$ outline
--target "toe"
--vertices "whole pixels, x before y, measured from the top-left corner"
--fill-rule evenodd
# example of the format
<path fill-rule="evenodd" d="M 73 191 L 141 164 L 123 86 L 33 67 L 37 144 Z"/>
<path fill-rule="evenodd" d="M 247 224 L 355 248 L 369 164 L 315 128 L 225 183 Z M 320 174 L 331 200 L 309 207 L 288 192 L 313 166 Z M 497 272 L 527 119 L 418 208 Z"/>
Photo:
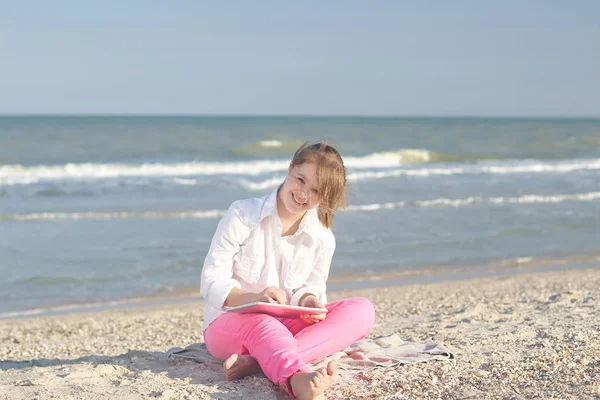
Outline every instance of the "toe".
<path fill-rule="evenodd" d="M 338 367 L 337 364 L 331 361 L 332 362 L 329 362 L 327 366 L 326 373 L 331 376 L 331 375 L 335 375 L 337 372 Z"/>

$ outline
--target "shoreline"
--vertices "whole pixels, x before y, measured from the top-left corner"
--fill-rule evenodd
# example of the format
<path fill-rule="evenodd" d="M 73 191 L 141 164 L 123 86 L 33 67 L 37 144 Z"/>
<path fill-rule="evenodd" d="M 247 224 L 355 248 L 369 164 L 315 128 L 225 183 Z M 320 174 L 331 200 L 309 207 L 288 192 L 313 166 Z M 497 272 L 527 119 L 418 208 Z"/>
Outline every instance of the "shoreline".
<path fill-rule="evenodd" d="M 484 270 L 481 266 L 449 269 L 439 268 L 435 269 L 378 272 L 370 270 L 365 273 L 332 274 L 328 281 L 328 293 L 332 293 L 351 290 L 360 290 L 411 285 L 431 284 L 491 277 L 518 276 L 523 274 L 581 270 L 600 266 L 600 257 L 570 257 L 566 259 L 552 260 L 540 260 L 521 262 L 506 263 L 502 265 L 490 265 Z M 199 294 L 199 284 L 176 288 L 169 291 L 162 291 L 145 296 L 140 296 L 97 302 L 67 303 L 29 309 L 10 311 L 0 313 L 0 321 L 64 315 L 115 310 L 183 304 L 203 301 Z"/>
<path fill-rule="evenodd" d="M 600 296 L 600 268 L 479 278 L 466 280 L 332 292 L 330 300 L 360 295 L 371 300 L 376 308 L 376 322 L 369 338 L 395 333 L 405 340 L 442 344 L 455 354 L 455 359 L 350 372 L 345 372 L 327 394 L 327 399 L 381 399 L 385 400 L 429 398 L 460 399 L 537 398 L 592 399 L 600 397 Z M 260 374 L 234 382 L 225 381 L 221 365 L 200 364 L 187 360 L 167 360 L 164 353 L 170 348 L 202 342 L 202 308 L 195 303 L 182 303 L 41 318 L 0 320 L 0 399 L 31 398 L 81 399 L 90 400 L 112 398 L 217 399 L 282 400 L 286 395 Z"/>

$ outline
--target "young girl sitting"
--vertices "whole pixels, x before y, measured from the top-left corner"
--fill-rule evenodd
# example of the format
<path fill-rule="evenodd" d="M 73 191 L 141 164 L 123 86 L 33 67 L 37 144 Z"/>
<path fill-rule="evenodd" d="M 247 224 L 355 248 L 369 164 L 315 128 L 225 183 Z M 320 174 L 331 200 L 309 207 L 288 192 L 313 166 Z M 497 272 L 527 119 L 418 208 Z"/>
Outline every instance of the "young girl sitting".
<path fill-rule="evenodd" d="M 345 201 L 346 173 L 342 158 L 332 146 L 324 143 L 300 146 L 292 158 L 285 181 L 277 190 L 260 198 L 252 198 L 234 202 L 219 223 L 203 266 L 200 294 L 206 299 L 204 318 L 204 337 L 207 348 L 212 355 L 225 361 L 224 366 L 227 380 L 240 379 L 249 374 L 263 371 L 272 382 L 282 386 L 291 396 L 302 400 L 323 398 L 323 392 L 335 381 L 337 366 L 333 361 L 319 371 L 312 371 L 307 364 L 342 350 L 368 335 L 374 323 L 374 310 L 372 304 L 365 298 L 353 298 L 327 303 L 326 294 L 326 283 L 335 246 L 335 238 L 331 230 L 335 212 Z M 260 313 L 245 314 L 225 313 L 222 307 L 240 305 L 256 301 L 328 309 L 326 314 L 304 315 L 299 318 L 279 318 Z"/>

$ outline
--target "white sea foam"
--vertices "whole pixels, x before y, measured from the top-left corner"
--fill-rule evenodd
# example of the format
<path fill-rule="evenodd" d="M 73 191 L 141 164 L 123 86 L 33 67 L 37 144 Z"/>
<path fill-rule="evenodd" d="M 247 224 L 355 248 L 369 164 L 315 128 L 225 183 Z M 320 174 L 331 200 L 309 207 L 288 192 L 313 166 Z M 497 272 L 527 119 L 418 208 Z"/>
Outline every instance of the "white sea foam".
<path fill-rule="evenodd" d="M 0 221 L 37 221 L 41 220 L 48 221 L 73 220 L 100 220 L 123 219 L 173 219 L 177 218 L 184 219 L 212 219 L 221 217 L 226 212 L 223 210 L 208 210 L 206 211 L 172 212 L 83 212 L 61 213 L 46 212 L 42 213 L 17 214 L 7 215 L 0 215 Z"/>
<path fill-rule="evenodd" d="M 453 167 L 441 168 L 437 167 L 429 168 L 406 168 L 376 171 L 355 172 L 348 174 L 348 179 L 354 181 L 391 178 L 405 176 L 413 176 L 420 177 L 471 174 L 513 174 L 536 173 L 565 173 L 584 170 L 600 170 L 600 160 L 595 159 L 591 160 L 568 161 L 549 163 L 542 162 L 521 164 L 516 163 L 505 165 L 496 165 L 476 164 L 468 165 L 461 167 Z"/>
<path fill-rule="evenodd" d="M 350 205 L 343 209 L 343 211 L 351 212 L 354 211 L 375 211 L 383 209 L 391 209 L 404 207 L 406 203 L 404 202 L 390 202 L 388 203 L 380 203 L 382 204 L 377 203 L 373 204 L 357 205 Z"/>
<path fill-rule="evenodd" d="M 518 263 L 516 264 L 525 264 L 529 263 L 535 259 L 532 257 L 519 257 L 514 260 Z"/>
<path fill-rule="evenodd" d="M 461 167 L 454 167 L 450 166 L 445 168 L 436 167 L 424 168 L 399 168 L 368 171 L 350 172 L 347 176 L 348 181 L 353 182 L 404 177 L 419 177 L 442 176 L 469 174 L 514 174 L 537 173 L 565 173 L 583 170 L 600 170 L 600 160 L 592 160 L 585 162 L 568 162 L 548 164 L 541 163 L 522 165 L 493 166 L 476 164 L 468 165 Z M 281 178 L 256 181 L 244 180 L 240 181 L 240 185 L 250 190 L 262 190 L 276 186 L 283 181 L 283 175 Z"/>
<path fill-rule="evenodd" d="M 374 211 L 382 209 L 409 207 L 461 207 L 479 203 L 482 204 L 506 204 L 516 203 L 521 204 L 544 203 L 557 203 L 571 201 L 591 201 L 600 199 L 600 192 L 590 192 L 586 193 L 559 195 L 526 195 L 514 197 L 492 197 L 488 198 L 480 197 L 470 197 L 462 199 L 455 199 L 441 198 L 429 200 L 423 200 L 411 202 L 402 202 L 380 203 L 346 207 L 346 211 Z"/>
<path fill-rule="evenodd" d="M 78 180 L 108 178 L 135 177 L 154 177 L 171 176 L 180 177 L 205 175 L 247 175 L 254 176 L 269 173 L 286 171 L 289 165 L 289 160 L 258 160 L 254 161 L 232 162 L 195 162 L 175 164 L 162 164 L 158 163 L 134 164 L 69 163 L 64 165 L 42 165 L 38 166 L 6 165 L 0 167 L 0 185 L 10 185 L 36 183 L 43 180 Z M 397 166 L 403 164 L 403 158 L 416 158 L 427 159 L 428 150 L 399 150 L 394 152 L 375 153 L 361 157 L 345 157 L 345 165 L 349 168 L 361 169 L 368 168 L 383 168 Z M 281 142 L 274 140 L 260 142 L 261 146 L 272 147 L 280 146 Z"/>
<path fill-rule="evenodd" d="M 33 177 L 2 177 L 2 176 L 1 172 L 2 168 L 0 168 L 0 186 L 3 185 L 9 186 L 12 185 L 24 185 L 38 183 L 40 179 Z"/>
<path fill-rule="evenodd" d="M 524 173 L 563 173 L 581 170 L 596 170 L 600 169 L 600 159 L 593 159 L 591 160 L 575 160 L 563 162 L 546 163 L 540 162 L 533 162 L 522 165 L 514 165 L 504 166 L 500 165 L 484 166 L 479 167 L 479 172 L 484 173 L 501 174 Z"/>
<path fill-rule="evenodd" d="M 515 197 L 499 197 L 489 198 L 487 202 L 496 204 L 509 203 L 559 203 L 567 201 L 590 201 L 600 199 L 600 192 L 590 192 L 590 193 L 555 195 L 526 195 Z"/>
<path fill-rule="evenodd" d="M 434 160 L 438 155 L 438 154 L 425 149 L 402 149 L 390 152 L 382 153 L 384 155 L 388 155 L 392 157 L 398 157 L 399 155 L 401 161 L 406 163 L 425 162 L 429 162 Z"/>
<path fill-rule="evenodd" d="M 469 197 L 465 199 L 448 199 L 444 198 L 429 200 L 421 201 L 417 201 L 415 204 L 420 207 L 430 207 L 443 206 L 458 207 L 470 205 L 481 201 L 481 197 Z"/>
<path fill-rule="evenodd" d="M 462 199 L 454 199 L 442 198 L 427 200 L 421 200 L 409 202 L 404 201 L 355 205 L 350 205 L 340 210 L 341 212 L 372 211 L 410 207 L 425 208 L 430 207 L 463 207 L 475 204 L 515 204 L 554 203 L 577 201 L 589 201 L 600 200 L 600 192 L 589 192 L 576 194 L 554 195 L 526 195 L 515 197 L 470 197 Z M 219 218 L 224 215 L 226 211 L 217 209 L 182 212 L 89 212 L 55 213 L 50 212 L 40 213 L 0 215 L 0 222 L 7 221 L 28 221 L 43 220 L 48 221 L 71 220 L 96 220 L 119 219 L 172 219 L 176 218 L 187 219 L 212 219 Z"/>
<path fill-rule="evenodd" d="M 181 178 L 192 176 L 231 175 L 259 176 L 266 173 L 286 172 L 290 160 L 258 160 L 239 162 L 197 162 L 174 164 L 151 163 L 134 165 L 126 164 L 97 164 L 91 163 L 25 167 L 21 165 L 7 165 L 0 167 L 0 185 L 31 184 L 46 180 L 79 180 L 130 177 L 158 177 L 169 176 Z M 600 159 L 553 161 L 503 161 L 463 164 L 437 164 L 430 167 L 409 167 L 405 159 L 428 161 L 433 153 L 423 150 L 400 150 L 392 152 L 375 153 L 361 157 L 345 157 L 345 164 L 349 170 L 348 179 L 352 181 L 380 179 L 408 176 L 422 177 L 464 174 L 512 174 L 535 173 L 565 173 L 584 170 L 600 170 Z M 261 189 L 275 185 L 274 180 L 270 179 L 256 182 L 245 180 L 246 186 Z"/>
<path fill-rule="evenodd" d="M 183 185 L 195 185 L 199 182 L 195 179 L 191 179 L 177 178 L 173 178 L 173 182 Z"/>
<path fill-rule="evenodd" d="M 424 163 L 434 161 L 441 156 L 437 153 L 424 149 L 398 149 L 393 151 L 383 152 L 379 152 L 360 157 L 344 157 L 344 163 L 346 167 L 358 169 L 373 168 L 386 168 L 415 163 Z"/>
<path fill-rule="evenodd" d="M 600 161 L 596 161 L 584 163 L 561 164 L 555 165 L 541 165 L 539 164 L 514 166 L 498 167 L 483 165 L 471 165 L 463 167 L 433 168 L 410 168 L 388 169 L 372 171 L 350 172 L 347 176 L 348 181 L 355 182 L 382 179 L 396 178 L 405 176 L 416 177 L 443 176 L 451 175 L 472 174 L 510 174 L 539 173 L 565 173 L 580 170 L 600 170 Z M 244 188 L 257 191 L 275 187 L 281 183 L 286 176 L 268 179 L 260 181 L 255 181 L 243 179 L 238 182 Z"/>
<path fill-rule="evenodd" d="M 238 184 L 248 190 L 257 191 L 262 191 L 266 189 L 277 187 L 279 185 L 284 181 L 285 177 L 284 175 L 277 177 L 268 179 L 263 181 L 257 182 L 252 181 L 243 179 L 238 181 Z"/>
<path fill-rule="evenodd" d="M 0 184 L 8 185 L 27 181 L 76 179 L 77 180 L 107 178 L 134 177 L 190 176 L 227 174 L 258 175 L 264 173 L 285 170 L 289 166 L 287 161 L 250 161 L 250 162 L 228 163 L 215 163 L 197 162 L 177 164 L 142 164 L 138 165 L 116 164 L 95 164 L 91 163 L 79 164 L 70 164 L 54 166 L 44 166 L 26 167 L 19 165 L 7 165 L 0 168 Z"/>
<path fill-rule="evenodd" d="M 415 176 L 420 177 L 450 175 L 461 174 L 469 171 L 465 168 L 421 168 L 419 169 L 398 169 L 378 171 L 355 172 L 348 174 L 347 179 L 351 181 L 382 179 L 405 176 Z"/>
<path fill-rule="evenodd" d="M 277 140 L 263 140 L 265 141 L 260 141 L 258 142 L 259 146 L 267 148 L 277 148 L 282 147 L 283 143 L 281 141 Z"/>

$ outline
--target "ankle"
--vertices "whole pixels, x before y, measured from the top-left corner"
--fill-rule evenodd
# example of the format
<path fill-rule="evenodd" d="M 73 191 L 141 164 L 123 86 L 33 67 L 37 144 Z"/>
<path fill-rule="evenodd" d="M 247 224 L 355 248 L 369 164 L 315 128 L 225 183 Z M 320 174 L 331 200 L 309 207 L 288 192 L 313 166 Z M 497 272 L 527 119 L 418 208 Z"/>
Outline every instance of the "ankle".
<path fill-rule="evenodd" d="M 299 382 L 301 382 L 304 375 L 312 373 L 312 371 L 304 370 L 299 370 L 291 375 L 291 376 L 283 381 L 280 385 L 288 394 L 294 398 L 297 398 L 293 390 L 294 386 L 297 390 Z"/>

